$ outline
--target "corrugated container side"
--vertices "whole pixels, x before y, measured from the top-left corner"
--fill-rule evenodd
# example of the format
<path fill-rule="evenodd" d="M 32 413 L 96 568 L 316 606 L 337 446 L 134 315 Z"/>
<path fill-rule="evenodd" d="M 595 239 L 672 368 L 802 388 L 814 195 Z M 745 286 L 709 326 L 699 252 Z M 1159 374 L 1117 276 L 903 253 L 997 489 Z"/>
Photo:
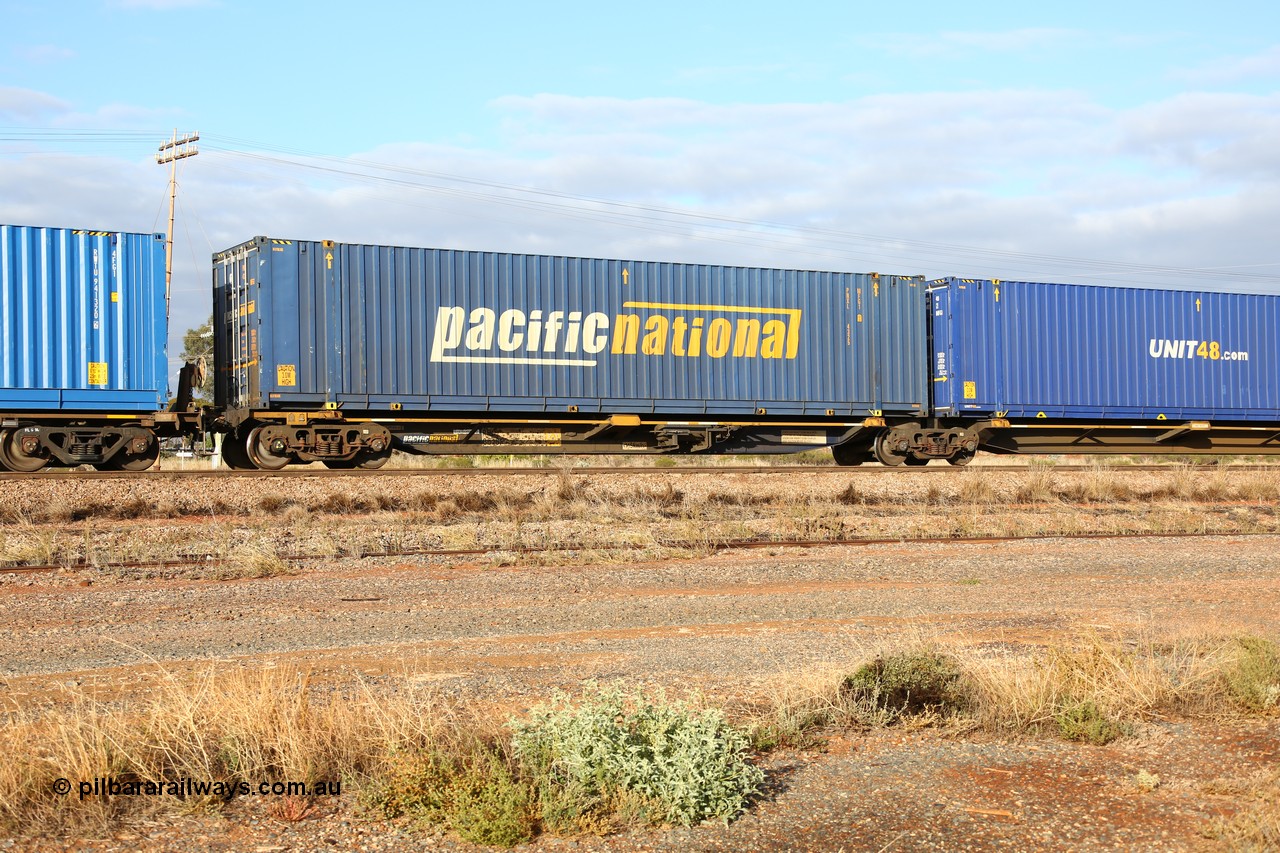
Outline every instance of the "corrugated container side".
<path fill-rule="evenodd" d="M 0 386 L 0 411 L 150 412 L 165 407 L 167 395 L 167 325 L 164 300 L 164 235 L 0 225 Z"/>
<path fill-rule="evenodd" d="M 1274 421 L 1280 418 L 1280 297 L 1251 294 L 962 279 L 950 279 L 929 284 L 934 345 L 932 359 L 936 414 L 1006 414 L 1012 418 L 1201 419 L 1224 421 Z"/>
<path fill-rule="evenodd" d="M 408 410 L 475 412 L 621 412 L 699 415 L 791 415 L 795 416 L 862 415 L 873 412 L 921 414 L 926 406 L 924 291 L 921 279 L 853 274 L 257 239 L 215 257 L 215 299 L 223 324 L 221 346 L 252 370 L 229 370 L 220 398 L 240 408 L 340 405 L 345 408 L 379 410 L 396 403 Z"/>

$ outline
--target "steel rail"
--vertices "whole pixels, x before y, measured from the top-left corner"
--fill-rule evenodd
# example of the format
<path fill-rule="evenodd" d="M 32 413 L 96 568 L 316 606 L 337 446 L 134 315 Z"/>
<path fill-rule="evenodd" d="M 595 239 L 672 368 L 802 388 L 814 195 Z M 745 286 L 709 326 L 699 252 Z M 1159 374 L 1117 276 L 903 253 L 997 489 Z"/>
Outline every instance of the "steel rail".
<path fill-rule="evenodd" d="M 373 470 L 347 469 L 303 469 L 274 471 L 214 469 L 207 470 L 75 471 L 60 470 L 21 474 L 6 472 L 0 473 L 0 481 L 54 482 L 58 481 L 207 478 L 268 478 L 272 479 L 368 477 L 471 476 L 591 475 L 610 474 L 642 475 L 737 474 L 769 475 L 794 474 L 851 474 L 855 475 L 900 474 L 936 474 L 962 470 L 995 473 L 1104 471 L 1113 472 L 1156 472 L 1176 470 L 1180 463 L 1134 465 L 1057 465 L 1041 467 L 1026 465 L 977 465 L 958 469 L 950 465 L 886 467 L 882 466 L 846 467 L 827 465 L 641 467 L 637 466 L 530 467 L 387 469 Z M 1254 472 L 1272 470 L 1280 471 L 1280 464 L 1190 465 L 1194 470 Z"/>

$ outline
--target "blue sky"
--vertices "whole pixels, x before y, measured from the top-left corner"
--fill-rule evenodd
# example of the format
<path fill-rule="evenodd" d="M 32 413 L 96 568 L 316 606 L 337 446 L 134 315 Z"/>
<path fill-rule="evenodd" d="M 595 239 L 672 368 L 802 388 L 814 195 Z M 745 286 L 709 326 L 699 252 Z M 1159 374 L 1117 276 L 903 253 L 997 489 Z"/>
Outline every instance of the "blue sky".
<path fill-rule="evenodd" d="M 5 84 L 53 95 L 84 117 L 119 122 L 132 109 L 136 118 L 220 129 L 228 135 L 274 143 L 301 138 L 309 149 L 345 155 L 393 142 L 436 141 L 500 146 L 501 113 L 492 104 L 505 96 L 550 93 L 580 97 L 683 98 L 715 104 L 819 103 L 883 94 L 1012 89 L 1089 92 L 1099 104 L 1119 109 L 1196 88 L 1265 94 L 1274 91 L 1276 56 L 1270 53 L 1272 74 L 1250 77 L 1240 66 L 1280 45 L 1280 7 L 1266 3 L 914 3 L 909 9 L 886 3 L 799 3 L 784 11 L 777 2 L 601 4 L 597 2 L 472 4 L 423 2 L 313 3 L 158 0 L 85 0 L 57 6 L 39 2 L 1 2 L 6 27 L 0 72 Z"/>
<path fill-rule="evenodd" d="M 150 158 L 171 129 L 202 131 L 201 155 L 182 164 L 174 324 L 185 329 L 208 313 L 209 254 L 256 235 L 719 263 L 1187 286 L 1195 283 L 1280 292 L 1280 5 L 1272 3 L 756 3 L 303 3 L 226 0 L 91 0 L 55 4 L 0 1 L 0 221 L 146 231 L 158 228 L 167 175 Z"/>

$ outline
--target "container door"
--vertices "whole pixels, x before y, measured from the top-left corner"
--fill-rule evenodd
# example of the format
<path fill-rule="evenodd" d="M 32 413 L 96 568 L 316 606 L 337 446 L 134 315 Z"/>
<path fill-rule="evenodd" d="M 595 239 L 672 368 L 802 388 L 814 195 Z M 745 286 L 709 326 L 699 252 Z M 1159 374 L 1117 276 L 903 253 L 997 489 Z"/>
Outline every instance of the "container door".
<path fill-rule="evenodd" d="M 258 285 L 254 274 L 256 253 L 247 248 L 221 260 L 216 268 L 215 309 L 219 316 L 219 336 L 216 342 L 215 363 L 225 365 L 216 380 L 219 387 L 218 404 L 233 409 L 248 409 L 254 407 L 259 396 L 257 361 L 259 353 L 256 310 Z"/>
<path fill-rule="evenodd" d="M 930 372 L 933 410 L 936 415 L 945 417 L 955 414 L 956 408 L 954 397 L 955 361 L 956 357 L 952 318 L 952 290 L 949 285 L 932 286 L 928 291 L 930 342 Z"/>

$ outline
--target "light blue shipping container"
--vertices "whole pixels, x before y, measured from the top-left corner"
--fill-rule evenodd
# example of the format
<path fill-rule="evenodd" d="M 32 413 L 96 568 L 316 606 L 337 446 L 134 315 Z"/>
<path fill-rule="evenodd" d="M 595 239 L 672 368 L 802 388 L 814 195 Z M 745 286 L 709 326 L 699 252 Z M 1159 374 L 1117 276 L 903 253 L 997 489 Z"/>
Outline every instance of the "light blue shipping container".
<path fill-rule="evenodd" d="M 163 409 L 167 401 L 167 322 L 165 312 L 163 235 L 24 226 L 0 225 L 0 413 L 45 412 L 145 413 Z"/>
<path fill-rule="evenodd" d="M 942 416 L 1004 416 L 1015 419 L 1085 419 L 1137 421 L 1196 419 L 1224 422 L 1278 421 L 1280 413 L 1280 296 L 1215 292 L 950 278 L 929 283 L 932 340 L 931 367 L 935 414 Z"/>
<path fill-rule="evenodd" d="M 342 244 L 258 238 L 214 256 L 214 284 L 217 325 L 217 402 L 235 409 L 340 408 L 345 411 L 567 413 L 814 417 L 922 414 L 927 411 L 924 281 L 910 277 Z"/>

